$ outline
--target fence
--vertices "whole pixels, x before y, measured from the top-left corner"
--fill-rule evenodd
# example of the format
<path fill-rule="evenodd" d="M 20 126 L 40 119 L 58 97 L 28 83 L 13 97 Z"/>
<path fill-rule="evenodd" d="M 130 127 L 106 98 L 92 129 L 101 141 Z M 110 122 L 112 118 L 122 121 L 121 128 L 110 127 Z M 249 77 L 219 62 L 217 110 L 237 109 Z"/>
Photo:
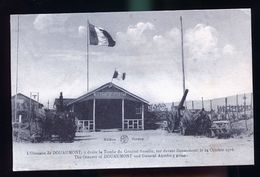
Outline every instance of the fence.
<path fill-rule="evenodd" d="M 218 98 L 207 100 L 203 100 L 203 96 L 201 100 L 192 101 L 187 100 L 186 103 L 187 110 L 188 109 L 200 109 L 204 108 L 207 111 L 214 110 L 216 111 L 220 108 L 218 107 L 229 106 L 238 106 L 243 107 L 248 106 L 252 108 L 253 108 L 253 94 L 251 93 L 246 93 L 248 94 L 243 94 L 230 96 L 226 97 Z"/>
<path fill-rule="evenodd" d="M 241 94 L 225 97 L 213 99 L 205 100 L 204 100 L 202 96 L 201 100 L 187 100 L 185 103 L 186 108 L 190 110 L 200 110 L 203 108 L 207 111 L 208 111 L 210 116 L 212 120 L 229 120 L 231 123 L 233 129 L 241 129 L 248 130 L 253 133 L 253 93 L 244 93 L 246 94 Z M 175 103 L 176 105 L 179 103 Z"/>

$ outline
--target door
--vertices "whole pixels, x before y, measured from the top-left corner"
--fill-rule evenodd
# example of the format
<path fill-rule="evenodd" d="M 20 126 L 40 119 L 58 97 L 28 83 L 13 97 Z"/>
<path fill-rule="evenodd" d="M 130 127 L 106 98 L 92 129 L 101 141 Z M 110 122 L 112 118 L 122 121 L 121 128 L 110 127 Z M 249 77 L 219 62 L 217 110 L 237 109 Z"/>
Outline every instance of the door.
<path fill-rule="evenodd" d="M 122 100 L 118 99 L 96 99 L 96 112 L 95 119 L 96 117 L 95 123 L 96 121 L 96 128 L 97 130 L 106 129 L 121 129 L 122 127 Z"/>

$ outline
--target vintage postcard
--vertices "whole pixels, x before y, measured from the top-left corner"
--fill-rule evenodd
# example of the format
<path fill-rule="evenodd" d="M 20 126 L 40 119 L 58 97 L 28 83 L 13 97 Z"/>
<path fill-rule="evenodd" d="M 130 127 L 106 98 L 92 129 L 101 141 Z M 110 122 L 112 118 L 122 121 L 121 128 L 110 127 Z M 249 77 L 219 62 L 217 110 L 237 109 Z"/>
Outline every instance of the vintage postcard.
<path fill-rule="evenodd" d="M 138 168 L 201 166 L 254 165 L 254 160 L 252 60 L 251 13 L 250 9 L 219 9 L 213 10 L 158 11 L 132 12 L 94 13 L 42 14 L 11 15 L 11 56 L 12 102 L 13 154 L 13 171 L 51 170 Z"/>

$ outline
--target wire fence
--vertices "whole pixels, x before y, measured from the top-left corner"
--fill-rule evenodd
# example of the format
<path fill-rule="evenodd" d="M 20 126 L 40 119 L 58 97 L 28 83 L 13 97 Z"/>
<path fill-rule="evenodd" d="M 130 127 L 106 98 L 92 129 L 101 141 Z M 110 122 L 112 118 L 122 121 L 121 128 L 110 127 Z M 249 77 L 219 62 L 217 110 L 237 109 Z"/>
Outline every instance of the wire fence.
<path fill-rule="evenodd" d="M 186 108 L 190 110 L 200 110 L 203 108 L 207 111 L 212 121 L 217 120 L 229 120 L 231 123 L 231 127 L 232 131 L 238 131 L 242 132 L 245 131 L 250 133 L 248 134 L 253 134 L 253 93 L 244 93 L 246 94 L 241 94 L 225 97 L 207 100 L 204 100 L 202 97 L 201 100 L 192 101 L 186 101 Z"/>
<path fill-rule="evenodd" d="M 203 108 L 207 111 L 212 113 L 213 112 L 226 119 L 238 119 L 253 118 L 253 93 L 246 93 L 242 94 L 239 94 L 231 96 L 218 98 L 204 100 L 202 96 L 200 100 L 187 100 L 185 103 L 185 107 L 189 110 L 200 110 Z M 178 105 L 180 103 L 176 102 L 175 101 L 174 105 Z"/>
<path fill-rule="evenodd" d="M 222 112 L 227 110 L 228 112 L 230 111 L 234 112 L 239 111 L 237 112 L 246 111 L 247 114 L 248 112 L 253 110 L 253 94 L 251 93 L 244 93 L 246 94 L 241 94 L 225 97 L 212 99 L 208 100 L 204 100 L 202 96 L 201 100 L 187 100 L 185 105 L 187 109 L 200 109 L 204 108 L 206 111 L 210 111 L 212 110 L 220 112 L 222 111 Z"/>

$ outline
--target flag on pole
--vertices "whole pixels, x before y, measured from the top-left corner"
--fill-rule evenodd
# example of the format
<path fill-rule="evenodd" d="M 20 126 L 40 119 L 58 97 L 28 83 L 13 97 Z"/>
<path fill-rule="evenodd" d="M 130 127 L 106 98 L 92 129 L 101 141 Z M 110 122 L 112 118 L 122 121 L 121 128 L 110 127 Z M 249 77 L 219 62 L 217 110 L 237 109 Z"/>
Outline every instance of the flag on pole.
<path fill-rule="evenodd" d="M 112 79 L 125 80 L 126 75 L 125 71 L 124 73 L 120 73 L 116 70 L 115 69 Z"/>
<path fill-rule="evenodd" d="M 101 45 L 111 47 L 115 46 L 115 42 L 116 43 L 111 36 L 107 31 L 99 27 L 94 26 L 94 25 L 89 23 L 89 35 L 90 45 Z"/>

